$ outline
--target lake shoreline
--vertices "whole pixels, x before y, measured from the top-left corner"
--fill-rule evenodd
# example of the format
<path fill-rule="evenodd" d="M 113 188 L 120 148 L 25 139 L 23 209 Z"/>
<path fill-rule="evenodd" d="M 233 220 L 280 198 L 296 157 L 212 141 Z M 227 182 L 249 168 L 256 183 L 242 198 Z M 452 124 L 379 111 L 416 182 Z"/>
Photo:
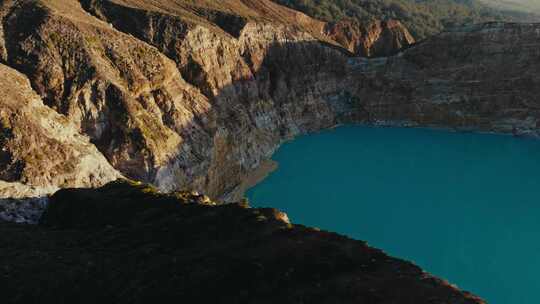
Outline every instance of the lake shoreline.
<path fill-rule="evenodd" d="M 455 127 L 436 125 L 422 125 L 407 121 L 377 121 L 370 123 L 338 123 L 323 129 L 291 137 L 284 140 L 276 147 L 276 152 L 284 143 L 291 142 L 300 137 L 320 134 L 326 132 L 330 132 L 343 127 L 361 127 L 387 129 L 387 128 L 408 129 L 415 129 L 437 131 L 459 134 L 477 134 L 484 135 L 507 136 L 519 139 L 523 139 L 540 140 L 540 134 L 528 132 L 512 132 L 508 130 L 483 130 L 472 127 Z M 220 198 L 223 202 L 237 202 L 245 198 L 248 190 L 256 186 L 269 176 L 273 172 L 278 169 L 279 165 L 275 160 L 269 158 L 261 160 L 260 165 L 250 170 L 240 184 Z"/>
<path fill-rule="evenodd" d="M 237 186 L 225 196 L 224 195 L 224 200 L 230 202 L 236 202 L 240 201 L 245 198 L 246 192 L 251 188 L 255 186 L 261 182 L 269 176 L 273 172 L 279 168 L 279 163 L 271 159 L 267 159 L 262 161 L 261 161 L 260 165 L 249 171 L 243 179 L 241 183 Z"/>

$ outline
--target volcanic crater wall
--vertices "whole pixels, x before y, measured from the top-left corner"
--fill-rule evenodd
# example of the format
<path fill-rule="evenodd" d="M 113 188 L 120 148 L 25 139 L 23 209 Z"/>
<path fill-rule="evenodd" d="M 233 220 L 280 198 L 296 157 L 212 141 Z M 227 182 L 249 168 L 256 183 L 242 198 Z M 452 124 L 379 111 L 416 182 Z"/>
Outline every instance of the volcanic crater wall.
<path fill-rule="evenodd" d="M 152 183 L 166 191 L 188 188 L 204 192 L 213 197 L 225 197 L 236 189 L 249 172 L 270 156 L 283 140 L 341 123 L 358 122 L 389 125 L 432 126 L 537 135 L 540 26 L 529 24 L 485 24 L 443 33 L 392 56 L 371 59 L 355 57 L 326 34 L 320 22 L 262 0 L 216 2 L 203 0 L 199 5 L 186 2 L 119 0 L 3 1 L 1 5 L 0 49 L 3 63 L 25 74 L 45 104 L 69 120 L 81 134 L 85 135 L 116 170 L 125 176 Z M 47 180 L 32 185 L 42 187 L 56 182 Z"/>

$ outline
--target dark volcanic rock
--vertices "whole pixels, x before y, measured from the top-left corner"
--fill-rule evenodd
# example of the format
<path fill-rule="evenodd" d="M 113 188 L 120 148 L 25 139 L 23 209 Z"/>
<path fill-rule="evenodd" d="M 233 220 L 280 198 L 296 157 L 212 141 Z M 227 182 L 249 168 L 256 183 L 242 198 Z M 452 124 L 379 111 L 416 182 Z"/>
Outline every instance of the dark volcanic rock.
<path fill-rule="evenodd" d="M 390 257 L 384 253 L 365 244 L 339 235 L 297 225 L 291 225 L 284 214 L 274 209 L 253 209 L 237 204 L 215 206 L 199 195 L 188 193 L 165 195 L 156 193 L 153 187 L 125 182 L 116 182 L 95 190 L 62 190 L 52 197 L 41 226 L 34 226 L 0 223 L 0 284 L 4 303 L 168 303 L 174 301 L 185 303 L 438 303 L 484 303 L 478 299 L 432 277 L 410 263 Z"/>

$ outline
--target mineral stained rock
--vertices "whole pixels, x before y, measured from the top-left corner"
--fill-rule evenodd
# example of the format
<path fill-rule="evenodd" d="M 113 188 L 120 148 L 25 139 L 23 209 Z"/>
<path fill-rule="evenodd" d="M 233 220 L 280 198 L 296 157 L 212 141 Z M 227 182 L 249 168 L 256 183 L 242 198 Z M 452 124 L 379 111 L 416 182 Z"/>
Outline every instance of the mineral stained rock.
<path fill-rule="evenodd" d="M 41 99 L 31 88 L 28 79 L 18 72 L 0 63 L 0 197 L 18 198 L 42 196 L 47 193 L 56 191 L 60 187 L 98 187 L 121 176 L 107 161 L 105 157 L 89 142 L 88 138 L 80 134 L 78 130 L 70 120 L 44 105 Z"/>
<path fill-rule="evenodd" d="M 397 20 L 389 20 L 387 21 L 374 21 L 363 25 L 350 21 L 344 21 L 329 23 L 325 25 L 325 34 L 355 55 L 363 57 L 378 57 L 391 56 L 408 47 L 414 44 L 415 40 L 406 28 Z"/>
<path fill-rule="evenodd" d="M 273 209 L 254 209 L 238 204 L 217 205 L 197 194 L 186 192 L 165 195 L 157 193 L 157 188 L 118 180 L 98 189 L 63 189 L 51 197 L 51 202 L 39 226 L 0 222 L 0 283 L 4 304 L 25 303 L 154 303 L 158 302 L 211 303 L 405 303 L 415 304 L 432 303 L 477 304 L 484 303 L 479 299 L 427 274 L 411 263 L 390 257 L 360 241 L 356 241 L 336 234 L 291 224 L 283 213 Z"/>
<path fill-rule="evenodd" d="M 538 137 L 538 93 L 540 81 L 537 49 L 540 42 L 539 25 L 494 23 L 461 28 L 440 34 L 414 45 L 399 21 L 380 22 L 363 31 L 346 24 L 330 25 L 265 0 L 196 1 L 88 0 L 2 1 L 1 8 L 0 47 L 4 63 L 25 74 L 46 105 L 63 115 L 103 154 L 109 163 L 124 176 L 154 184 L 164 191 L 190 189 L 202 192 L 213 198 L 226 198 L 237 189 L 249 173 L 271 155 L 283 140 L 343 123 L 355 122 L 387 125 L 444 127 L 465 130 L 491 131 Z M 355 57 L 352 53 L 368 55 L 376 51 L 395 56 L 371 58 Z"/>

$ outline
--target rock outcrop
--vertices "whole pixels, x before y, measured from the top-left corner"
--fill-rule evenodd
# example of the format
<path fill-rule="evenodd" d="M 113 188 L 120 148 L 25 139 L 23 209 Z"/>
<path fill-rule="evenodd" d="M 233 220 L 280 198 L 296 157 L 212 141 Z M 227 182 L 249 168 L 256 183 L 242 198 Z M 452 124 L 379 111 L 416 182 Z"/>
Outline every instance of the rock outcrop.
<path fill-rule="evenodd" d="M 537 97 L 540 93 L 540 61 L 538 61 L 538 48 L 540 44 L 540 24 L 490 23 L 457 28 L 433 37 L 393 57 L 368 60 L 358 58 L 349 60 L 353 71 L 350 75 L 352 81 L 364 80 L 351 94 L 360 98 L 356 100 L 369 117 L 368 121 L 375 123 L 427 126 L 501 133 L 535 137 L 540 136 L 540 101 Z"/>
<path fill-rule="evenodd" d="M 272 209 L 252 209 L 240 204 L 216 205 L 198 194 L 184 193 L 164 195 L 156 193 L 157 189 L 143 185 L 124 182 L 116 182 L 99 189 L 75 189 L 61 190 L 54 195 L 40 226 L 21 225 L 0 222 L 0 284 L 4 303 L 125 303 L 171 302 L 198 303 L 406 303 L 415 304 L 432 303 L 479 304 L 483 301 L 427 274 L 411 263 L 390 257 L 360 241 L 355 241 L 339 235 L 297 225 L 290 224 L 283 213 Z"/>
<path fill-rule="evenodd" d="M 33 91 L 27 78 L 16 71 L 0 63 L 0 198 L 13 198 L 38 197 L 57 190 L 61 187 L 98 187 L 121 176 L 107 161 L 95 147 L 78 130 L 68 119 L 43 104 L 38 95 Z"/>
<path fill-rule="evenodd" d="M 385 57 L 393 55 L 406 48 L 414 44 L 415 40 L 406 28 L 399 21 L 395 20 L 382 21 L 378 20 L 362 25 L 352 21 L 344 21 L 329 23 L 325 25 L 324 31 L 326 35 L 357 56 L 366 57 Z"/>
<path fill-rule="evenodd" d="M 127 176 L 154 183 L 166 191 L 185 188 L 201 190 L 213 197 L 218 197 L 234 189 L 244 175 L 272 153 L 283 138 L 333 125 L 334 114 L 322 95 L 335 95 L 341 91 L 334 80 L 341 76 L 347 58 L 339 49 L 329 47 L 301 28 L 277 19 L 246 14 L 238 16 L 240 32 L 213 23 L 222 11 L 213 11 L 210 7 L 192 7 L 205 10 L 196 15 L 182 5 L 175 6 L 168 1 L 155 2 L 151 5 L 140 1 L 85 1 L 85 8 L 104 22 L 87 13 L 76 1 L 41 1 L 3 2 L 3 26 L 8 64 L 25 73 L 48 105 L 74 122 L 107 158 L 114 167 Z M 321 66 L 306 79 L 305 66 Z M 256 13 L 250 6 L 242 5 L 247 12 Z M 198 15 L 210 16 L 207 21 Z M 267 1 L 248 2 L 253 5 Z M 311 96 L 308 101 L 302 96 Z"/>

